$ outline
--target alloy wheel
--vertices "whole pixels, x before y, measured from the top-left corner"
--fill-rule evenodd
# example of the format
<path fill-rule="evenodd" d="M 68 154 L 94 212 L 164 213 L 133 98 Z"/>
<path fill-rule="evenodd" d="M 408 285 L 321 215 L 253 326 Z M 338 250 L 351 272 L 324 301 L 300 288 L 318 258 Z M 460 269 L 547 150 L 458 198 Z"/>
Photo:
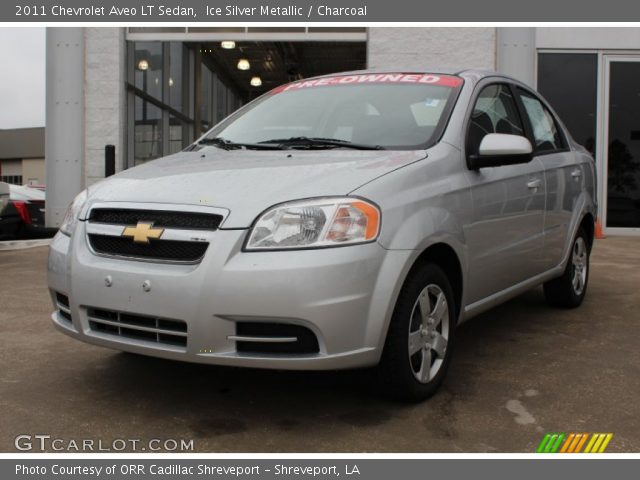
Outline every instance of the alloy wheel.
<path fill-rule="evenodd" d="M 572 250 L 572 283 L 575 294 L 579 296 L 583 292 L 586 282 L 588 263 L 587 245 L 581 236 L 577 237 Z"/>
<path fill-rule="evenodd" d="M 420 293 L 413 307 L 409 326 L 408 341 L 408 351 L 411 368 L 415 378 L 421 383 L 427 383 L 436 376 L 444 361 L 449 335 L 449 309 L 445 294 L 439 286 L 434 284 L 429 284 Z"/>

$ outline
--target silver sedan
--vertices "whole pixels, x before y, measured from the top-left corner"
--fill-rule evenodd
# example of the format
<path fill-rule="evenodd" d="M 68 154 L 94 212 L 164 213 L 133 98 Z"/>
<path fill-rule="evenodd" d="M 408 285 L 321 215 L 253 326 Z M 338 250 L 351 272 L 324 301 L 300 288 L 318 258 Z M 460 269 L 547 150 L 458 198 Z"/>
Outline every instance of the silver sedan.
<path fill-rule="evenodd" d="M 76 198 L 50 248 L 49 285 L 54 305 L 53 324 L 63 333 L 95 345 L 171 359 L 222 365 L 306 370 L 376 367 L 382 389 L 403 399 L 420 400 L 432 394 L 444 379 L 455 343 L 455 329 L 461 322 L 542 283 L 548 302 L 564 308 L 578 307 L 586 294 L 596 211 L 594 161 L 583 147 L 576 144 L 549 104 L 527 85 L 493 72 L 467 70 L 428 72 L 352 72 L 303 80 L 276 88 L 228 117 L 183 152 L 132 168 L 90 187 Z"/>

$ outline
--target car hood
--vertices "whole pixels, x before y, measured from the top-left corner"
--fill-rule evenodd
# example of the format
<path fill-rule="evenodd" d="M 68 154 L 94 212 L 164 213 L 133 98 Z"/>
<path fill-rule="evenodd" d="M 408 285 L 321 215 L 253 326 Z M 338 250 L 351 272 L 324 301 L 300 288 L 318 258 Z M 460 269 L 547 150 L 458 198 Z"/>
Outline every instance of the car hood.
<path fill-rule="evenodd" d="M 330 150 L 280 150 L 276 151 L 234 150 L 228 151 L 213 147 L 208 147 L 199 151 L 178 153 L 122 172 L 99 183 L 89 189 L 89 205 L 99 202 L 134 202 L 176 204 L 208 206 L 226 209 L 230 212 L 221 228 L 247 228 L 262 211 L 275 204 L 298 199 L 322 196 L 346 195 L 364 184 L 392 171 L 426 157 L 425 151 L 366 151 L 334 149 Z"/>

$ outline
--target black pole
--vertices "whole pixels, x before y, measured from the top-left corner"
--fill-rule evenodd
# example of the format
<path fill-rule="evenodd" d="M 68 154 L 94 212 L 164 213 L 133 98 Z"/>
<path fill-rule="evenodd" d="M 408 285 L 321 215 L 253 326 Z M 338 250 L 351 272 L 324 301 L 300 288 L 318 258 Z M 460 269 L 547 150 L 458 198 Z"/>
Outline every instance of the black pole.
<path fill-rule="evenodd" d="M 105 178 L 115 174 L 115 145 L 105 145 Z"/>

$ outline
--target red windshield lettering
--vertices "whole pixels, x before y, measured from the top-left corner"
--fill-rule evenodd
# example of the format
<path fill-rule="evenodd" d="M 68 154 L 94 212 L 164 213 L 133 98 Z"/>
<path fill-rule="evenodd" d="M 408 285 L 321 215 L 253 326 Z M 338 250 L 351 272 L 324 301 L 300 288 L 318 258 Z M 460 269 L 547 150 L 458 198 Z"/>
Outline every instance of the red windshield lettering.
<path fill-rule="evenodd" d="M 403 83 L 426 84 L 439 85 L 453 88 L 461 85 L 463 80 L 458 77 L 449 75 L 441 75 L 417 73 L 392 73 L 388 74 L 371 74 L 349 75 L 343 75 L 331 77 L 324 77 L 308 80 L 304 80 L 292 83 L 275 88 L 270 92 L 273 94 L 291 90 L 338 85 L 345 85 L 357 83 Z"/>

